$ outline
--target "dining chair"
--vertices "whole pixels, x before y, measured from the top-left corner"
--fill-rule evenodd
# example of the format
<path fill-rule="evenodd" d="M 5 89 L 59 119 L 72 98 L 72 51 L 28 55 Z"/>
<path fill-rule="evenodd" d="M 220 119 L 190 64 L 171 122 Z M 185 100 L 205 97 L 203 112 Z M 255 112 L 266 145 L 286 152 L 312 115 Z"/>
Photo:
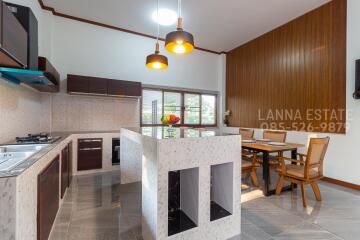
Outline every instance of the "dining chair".
<path fill-rule="evenodd" d="M 254 129 L 240 128 L 239 130 L 240 136 L 241 134 L 242 139 L 246 140 L 250 140 L 253 139 L 254 135 Z"/>
<path fill-rule="evenodd" d="M 268 130 L 264 130 L 263 133 L 263 139 L 267 139 L 273 142 L 284 142 L 286 141 L 287 133 L 286 131 L 280 131 Z"/>
<path fill-rule="evenodd" d="M 242 160 L 242 174 L 249 174 L 251 178 L 252 182 L 253 183 L 255 187 L 259 187 L 259 184 L 258 179 L 256 173 L 256 158 L 252 158 L 252 160 L 250 159 L 252 161 L 248 161 Z"/>
<path fill-rule="evenodd" d="M 264 130 L 263 133 L 263 139 L 266 139 L 270 141 L 271 142 L 282 142 L 282 143 L 286 141 L 287 133 L 286 131 L 280 131 L 268 130 Z M 269 158 L 269 165 L 271 169 L 276 169 L 279 165 L 279 161 L 278 159 L 281 155 L 282 157 L 282 152 L 280 152 L 275 155 L 270 155 Z M 257 157 L 257 162 L 258 166 L 261 166 L 263 163 L 263 159 L 261 154 L 260 153 Z M 271 172 L 269 176 L 270 184 L 272 181 Z"/>
<path fill-rule="evenodd" d="M 241 136 L 242 140 L 252 140 L 254 136 L 254 129 L 242 128 L 241 129 L 240 127 L 239 132 Z M 252 161 L 254 156 L 256 153 L 251 151 L 242 149 L 242 157 L 247 161 Z"/>
<path fill-rule="evenodd" d="M 323 178 L 323 165 L 324 157 L 326 153 L 330 138 L 326 136 L 326 138 L 311 138 L 308 149 L 307 154 L 298 153 L 299 159 L 295 159 L 279 156 L 280 166 L 278 170 L 280 178 L 277 184 L 276 190 L 276 194 L 279 195 L 283 186 L 285 181 L 289 181 L 293 184 L 297 184 L 301 186 L 302 198 L 304 208 L 307 206 L 307 200 L 305 188 L 305 184 L 311 184 L 315 197 L 317 201 L 321 201 L 321 195 L 319 187 L 317 183 L 319 179 Z M 291 162 L 293 164 L 286 164 L 285 161 Z"/>

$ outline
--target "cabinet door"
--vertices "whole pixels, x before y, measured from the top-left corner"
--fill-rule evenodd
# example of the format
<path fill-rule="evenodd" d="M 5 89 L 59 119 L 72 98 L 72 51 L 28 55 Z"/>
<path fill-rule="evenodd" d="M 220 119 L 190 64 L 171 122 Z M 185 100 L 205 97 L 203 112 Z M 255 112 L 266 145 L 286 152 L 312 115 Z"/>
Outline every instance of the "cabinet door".
<path fill-rule="evenodd" d="M 38 198 L 37 221 L 37 230 L 38 240 L 47 240 L 48 238 L 53 224 L 59 207 L 59 155 L 38 175 Z"/>
<path fill-rule="evenodd" d="M 89 93 L 100 94 L 107 94 L 108 84 L 108 80 L 106 79 L 99 78 L 93 77 L 89 77 Z"/>
<path fill-rule="evenodd" d="M 102 167 L 102 139 L 96 138 L 98 139 L 78 139 L 78 158 L 77 169 L 80 171 L 84 170 L 101 169 Z"/>
<path fill-rule="evenodd" d="M 109 95 L 120 96 L 141 96 L 141 84 L 140 82 L 136 82 L 117 80 L 108 80 L 108 93 Z"/>
<path fill-rule="evenodd" d="M 141 83 L 137 82 L 129 82 L 125 84 L 125 95 L 128 96 L 141 96 L 142 92 L 142 88 Z"/>
<path fill-rule="evenodd" d="M 66 147 L 62 150 L 61 155 L 61 197 L 62 199 L 64 195 L 67 187 L 69 186 L 69 162 L 68 153 L 69 155 L 68 147 Z"/>
<path fill-rule="evenodd" d="M 27 33 L 10 10 L 6 4 L 2 1 L 2 23 L 1 27 L 2 33 L 2 44 L 1 48 L 5 50 L 10 56 L 25 67 L 27 67 L 28 43 L 28 38 Z"/>
<path fill-rule="evenodd" d="M 68 151 L 69 155 L 68 153 L 69 161 L 68 161 L 69 163 L 69 186 L 71 185 L 73 173 L 73 145 L 72 140 L 68 145 Z"/>
<path fill-rule="evenodd" d="M 125 96 L 126 94 L 126 93 L 123 81 L 115 80 L 110 80 L 109 78 L 108 83 L 108 95 L 119 96 Z"/>
<path fill-rule="evenodd" d="M 68 93 L 74 92 L 75 93 L 89 93 L 89 78 L 84 76 L 70 75 L 68 75 L 67 80 L 67 89 Z"/>

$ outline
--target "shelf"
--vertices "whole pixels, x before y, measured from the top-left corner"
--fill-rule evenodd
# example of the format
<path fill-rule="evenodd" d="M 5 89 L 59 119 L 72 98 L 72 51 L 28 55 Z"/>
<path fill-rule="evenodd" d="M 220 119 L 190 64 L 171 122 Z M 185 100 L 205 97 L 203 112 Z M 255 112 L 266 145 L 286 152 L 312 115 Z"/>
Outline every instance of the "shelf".
<path fill-rule="evenodd" d="M 231 215 L 233 211 L 233 163 L 226 163 L 224 164 L 215 165 L 211 166 L 211 187 L 210 191 L 211 197 L 209 204 L 210 204 L 210 221 L 213 221 Z"/>
<path fill-rule="evenodd" d="M 190 168 L 192 169 L 187 169 L 175 171 L 170 171 L 168 174 L 168 182 L 169 180 L 168 189 L 168 235 L 170 236 L 187 230 L 192 228 L 197 227 L 198 222 L 199 200 L 199 168 Z"/>
<path fill-rule="evenodd" d="M 176 210 L 172 212 L 169 212 L 168 217 L 168 236 L 174 235 L 181 232 L 188 230 L 192 228 L 197 227 L 195 223 L 181 210 Z"/>
<path fill-rule="evenodd" d="M 226 217 L 231 215 L 231 213 L 226 210 L 220 206 L 220 205 L 213 201 L 211 201 L 210 206 L 210 213 L 211 211 L 210 217 L 210 221 L 213 221 L 221 218 Z"/>

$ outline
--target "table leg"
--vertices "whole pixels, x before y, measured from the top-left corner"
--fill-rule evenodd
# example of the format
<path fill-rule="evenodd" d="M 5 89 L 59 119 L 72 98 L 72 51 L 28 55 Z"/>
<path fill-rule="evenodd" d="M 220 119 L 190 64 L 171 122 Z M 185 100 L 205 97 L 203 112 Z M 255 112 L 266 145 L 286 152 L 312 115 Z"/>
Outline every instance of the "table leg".
<path fill-rule="evenodd" d="M 271 195 L 270 190 L 270 180 L 269 173 L 270 175 L 269 162 L 269 153 L 265 151 L 263 153 L 263 178 L 264 184 L 263 182 L 264 188 L 264 195 L 267 196 Z"/>

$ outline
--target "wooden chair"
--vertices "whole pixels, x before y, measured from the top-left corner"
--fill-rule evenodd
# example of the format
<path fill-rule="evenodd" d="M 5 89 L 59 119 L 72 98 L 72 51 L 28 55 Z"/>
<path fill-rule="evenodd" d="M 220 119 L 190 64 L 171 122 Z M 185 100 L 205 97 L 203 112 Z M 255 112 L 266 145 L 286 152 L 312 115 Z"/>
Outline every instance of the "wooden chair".
<path fill-rule="evenodd" d="M 253 139 L 254 135 L 254 129 L 250 129 L 240 128 L 240 130 L 239 131 L 242 138 L 242 139 L 247 140 L 249 140 Z"/>
<path fill-rule="evenodd" d="M 263 135 L 263 139 L 268 139 L 272 142 L 285 142 L 286 140 L 287 132 L 285 131 L 278 131 L 268 130 L 264 130 Z M 269 155 L 269 164 L 270 168 L 275 169 L 279 166 L 279 162 L 278 158 L 283 155 L 282 154 L 280 151 L 277 155 Z M 263 163 L 262 155 L 258 155 L 257 158 L 257 162 L 258 166 L 261 166 Z M 272 178 L 270 173 L 269 177 L 270 183 L 272 182 Z"/>
<path fill-rule="evenodd" d="M 256 170 L 256 162 L 255 153 L 246 150 L 242 150 L 242 173 L 245 174 L 249 173 L 253 183 L 257 188 L 259 186 L 258 177 L 257 179 Z M 254 129 L 250 129 L 240 128 L 239 132 L 242 138 L 242 139 L 249 140 L 253 139 L 254 135 Z"/>
<path fill-rule="evenodd" d="M 286 131 L 278 131 L 268 130 L 264 130 L 263 134 L 263 138 L 266 139 L 268 139 L 273 142 L 284 142 L 286 141 L 287 133 Z"/>
<path fill-rule="evenodd" d="M 284 181 L 289 181 L 293 184 L 299 184 L 301 187 L 303 206 L 306 207 L 307 205 L 307 200 L 305 188 L 305 184 L 311 184 L 313 191 L 317 201 L 321 201 L 321 195 L 320 190 L 316 181 L 323 178 L 323 164 L 325 153 L 326 153 L 330 138 L 329 137 L 325 138 L 311 138 L 308 149 L 307 154 L 298 154 L 299 159 L 293 159 L 281 156 L 279 158 L 281 164 L 278 170 L 279 172 L 280 178 L 277 184 L 276 190 L 276 194 L 279 195 L 283 186 Z M 285 164 L 285 161 L 289 161 L 292 163 L 296 163 L 296 165 L 292 164 Z"/>
<path fill-rule="evenodd" d="M 251 161 L 246 161 L 242 160 L 242 173 L 245 174 L 249 173 L 253 183 L 256 187 L 259 187 L 259 184 L 258 179 L 256 173 L 256 158 L 252 158 L 254 159 Z"/>

